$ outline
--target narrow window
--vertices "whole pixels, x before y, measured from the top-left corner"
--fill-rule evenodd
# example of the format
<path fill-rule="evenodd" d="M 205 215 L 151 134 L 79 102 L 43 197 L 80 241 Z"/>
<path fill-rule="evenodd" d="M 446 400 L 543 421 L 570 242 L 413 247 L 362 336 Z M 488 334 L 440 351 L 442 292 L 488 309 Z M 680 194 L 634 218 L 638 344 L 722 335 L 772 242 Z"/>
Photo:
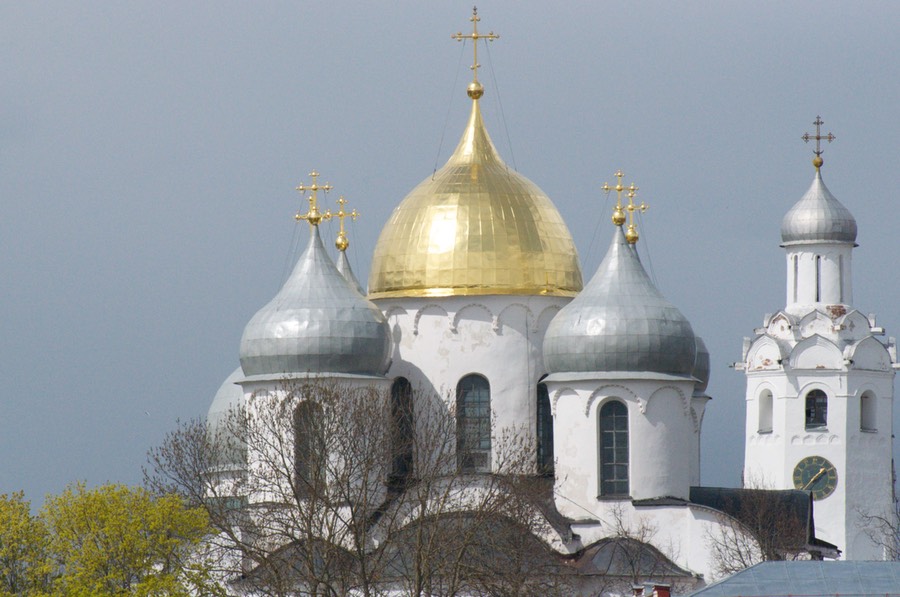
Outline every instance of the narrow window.
<path fill-rule="evenodd" d="M 323 434 L 323 430 L 319 424 L 321 408 L 309 401 L 302 401 L 294 412 L 294 465 L 296 493 L 301 496 L 307 496 L 312 494 L 317 482 L 321 477 L 325 450 Z"/>
<path fill-rule="evenodd" d="M 820 302 L 821 298 L 821 256 L 815 256 L 815 302 Z"/>
<path fill-rule="evenodd" d="M 391 484 L 395 486 L 404 486 L 412 475 L 413 463 L 414 430 L 413 423 L 414 419 L 412 390 L 410 382 L 406 378 L 400 377 L 394 381 L 391 390 L 391 414 L 392 426 L 391 430 L 392 450 L 392 468 L 390 478 Z"/>
<path fill-rule="evenodd" d="M 824 429 L 827 424 L 827 395 L 821 390 L 812 390 L 806 396 L 805 406 L 806 424 L 805 426 L 807 430 L 820 429 Z"/>
<path fill-rule="evenodd" d="M 459 382 L 457 388 L 457 460 L 459 468 L 462 472 L 490 472 L 491 433 L 490 388 L 487 379 L 479 375 L 468 375 Z"/>
<path fill-rule="evenodd" d="M 797 254 L 792 256 L 793 270 L 793 274 L 792 287 L 793 293 L 793 302 L 798 302 L 798 281 L 799 271 L 798 258 Z"/>
<path fill-rule="evenodd" d="M 771 433 L 773 429 L 773 396 L 770 390 L 766 390 L 759 396 L 758 413 L 758 433 Z"/>
<path fill-rule="evenodd" d="M 551 475 L 554 471 L 553 423 L 548 390 L 546 384 L 540 383 L 537 387 L 537 455 L 538 473 L 544 475 Z"/>
<path fill-rule="evenodd" d="M 864 431 L 877 431 L 876 413 L 877 405 L 875 395 L 870 392 L 866 392 L 861 396 L 860 403 L 860 429 Z"/>
<path fill-rule="evenodd" d="M 844 287 L 843 268 L 843 257 L 841 254 L 838 258 L 839 272 L 839 301 L 842 305 L 844 302 L 844 297 L 843 293 Z"/>
<path fill-rule="evenodd" d="M 601 407 L 599 415 L 600 441 L 600 496 L 627 496 L 629 492 L 629 480 L 628 476 L 629 460 L 628 437 L 628 420 L 627 407 L 620 401 L 609 401 Z"/>

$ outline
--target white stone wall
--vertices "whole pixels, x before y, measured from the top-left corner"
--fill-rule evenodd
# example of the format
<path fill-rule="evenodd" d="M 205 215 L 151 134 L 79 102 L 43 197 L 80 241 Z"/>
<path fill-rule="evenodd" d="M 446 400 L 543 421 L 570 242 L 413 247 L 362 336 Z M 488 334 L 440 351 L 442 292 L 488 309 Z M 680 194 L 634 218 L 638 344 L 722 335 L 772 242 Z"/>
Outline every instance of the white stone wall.
<path fill-rule="evenodd" d="M 554 439 L 556 463 L 556 505 L 560 512 L 573 519 L 579 519 L 602 510 L 605 499 L 600 499 L 598 413 L 603 404 L 611 400 L 619 400 L 627 406 L 629 423 L 629 492 L 631 497 L 638 500 L 662 497 L 688 498 L 692 479 L 699 467 L 696 439 L 702 415 L 692 408 L 691 399 L 694 384 L 693 380 L 659 379 L 599 379 L 575 381 L 556 380 L 553 375 L 547 380 L 554 416 Z"/>
<path fill-rule="evenodd" d="M 852 304 L 851 263 L 852 245 L 844 243 L 814 243 L 787 247 L 787 290 L 786 303 L 788 311 L 793 312 L 805 311 L 815 304 Z"/>
<path fill-rule="evenodd" d="M 890 512 L 892 501 L 892 431 L 893 371 L 888 350 L 870 336 L 850 344 L 842 351 L 829 339 L 814 335 L 806 339 L 789 341 L 793 346 L 780 362 L 761 358 L 773 341 L 767 335 L 757 338 L 749 350 L 746 364 L 747 382 L 746 437 L 744 481 L 747 486 L 780 489 L 794 489 L 793 470 L 799 461 L 808 456 L 823 456 L 837 468 L 837 487 L 831 495 L 814 503 L 816 537 L 839 546 L 845 559 L 882 559 L 883 551 L 868 536 L 865 517 Z M 823 390 L 828 397 L 827 424 L 824 429 L 805 429 L 805 397 L 813 389 Z M 867 392 L 874 396 L 877 424 L 874 430 L 861 430 L 861 398 Z M 770 391 L 773 397 L 772 432 L 766 433 L 759 430 L 760 395 Z M 832 330 L 831 337 L 840 344 L 861 336 L 859 329 Z M 823 318 L 805 316 L 801 321 L 808 321 L 807 333 Z"/>
<path fill-rule="evenodd" d="M 543 337 L 550 320 L 571 299 L 558 297 L 489 295 L 491 296 L 379 299 L 374 301 L 385 313 L 393 335 L 392 364 L 386 376 L 392 379 L 403 376 L 411 382 L 416 409 L 426 407 L 426 401 L 442 403 L 448 407 L 455 404 L 457 383 L 466 375 L 477 374 L 486 378 L 490 384 L 493 436 L 492 448 L 496 450 L 499 439 L 505 430 L 534 444 L 536 425 L 536 389 L 539 379 L 545 375 L 542 353 Z"/>

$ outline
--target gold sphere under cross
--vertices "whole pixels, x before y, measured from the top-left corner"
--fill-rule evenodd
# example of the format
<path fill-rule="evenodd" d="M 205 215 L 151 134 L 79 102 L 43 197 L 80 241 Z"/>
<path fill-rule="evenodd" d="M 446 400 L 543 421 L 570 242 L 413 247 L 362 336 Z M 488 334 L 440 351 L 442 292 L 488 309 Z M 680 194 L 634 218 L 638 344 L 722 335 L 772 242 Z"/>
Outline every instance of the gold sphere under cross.
<path fill-rule="evenodd" d="M 323 220 L 329 220 L 332 216 L 329 209 L 323 213 L 319 212 L 317 202 L 317 192 L 321 190 L 327 193 L 334 188 L 327 182 L 323 185 L 319 185 L 317 180 L 320 175 L 315 169 L 308 174 L 312 179 L 312 184 L 308 185 L 300 184 L 295 189 L 303 195 L 310 191 L 311 193 L 308 199 L 309 203 L 309 208 L 306 214 L 302 214 L 299 212 L 294 216 L 297 221 L 304 220 L 308 221 L 310 225 L 316 226 Z"/>
<path fill-rule="evenodd" d="M 333 216 L 339 218 L 339 232 L 335 244 L 336 248 L 343 253 L 349 246 L 349 240 L 345 232 L 344 225 L 344 219 L 348 217 L 355 221 L 359 215 L 359 214 L 355 208 L 350 212 L 345 212 L 344 207 L 347 202 L 342 195 L 337 201 L 339 205 L 339 211 Z"/>
<path fill-rule="evenodd" d="M 618 179 L 616 184 L 613 188 L 606 182 L 601 188 L 607 195 L 614 189 L 617 193 L 617 203 L 613 210 L 612 221 L 616 226 L 621 226 L 625 223 L 626 217 L 622 204 L 622 193 L 625 189 L 622 183 L 624 173 L 618 169 L 614 175 Z"/>

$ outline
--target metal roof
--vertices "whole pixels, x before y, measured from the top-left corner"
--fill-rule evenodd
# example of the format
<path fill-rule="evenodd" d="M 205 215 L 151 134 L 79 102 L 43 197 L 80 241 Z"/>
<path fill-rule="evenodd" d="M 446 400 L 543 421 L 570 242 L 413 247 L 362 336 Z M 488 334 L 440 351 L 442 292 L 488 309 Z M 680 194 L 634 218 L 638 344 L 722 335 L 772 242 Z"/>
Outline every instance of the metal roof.
<path fill-rule="evenodd" d="M 779 597 L 783 596 L 806 597 L 830 596 L 835 597 L 872 596 L 900 596 L 900 562 L 850 561 L 773 561 L 758 564 L 717 583 L 690 594 L 695 596 L 712 597 Z"/>

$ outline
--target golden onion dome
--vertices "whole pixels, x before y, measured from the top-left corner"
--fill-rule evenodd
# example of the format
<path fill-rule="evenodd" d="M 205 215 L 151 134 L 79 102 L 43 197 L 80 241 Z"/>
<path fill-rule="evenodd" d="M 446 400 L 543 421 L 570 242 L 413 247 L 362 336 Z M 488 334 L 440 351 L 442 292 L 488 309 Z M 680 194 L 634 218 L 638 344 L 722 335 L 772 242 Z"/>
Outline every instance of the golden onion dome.
<path fill-rule="evenodd" d="M 568 228 L 551 200 L 531 181 L 508 168 L 497 152 L 484 126 L 477 95 L 470 92 L 473 102 L 470 119 L 460 142 L 449 160 L 437 173 L 414 188 L 394 211 L 381 233 L 374 252 L 368 298 L 409 297 L 433 297 L 488 294 L 573 296 L 583 288 L 582 276 L 574 243 Z"/>

